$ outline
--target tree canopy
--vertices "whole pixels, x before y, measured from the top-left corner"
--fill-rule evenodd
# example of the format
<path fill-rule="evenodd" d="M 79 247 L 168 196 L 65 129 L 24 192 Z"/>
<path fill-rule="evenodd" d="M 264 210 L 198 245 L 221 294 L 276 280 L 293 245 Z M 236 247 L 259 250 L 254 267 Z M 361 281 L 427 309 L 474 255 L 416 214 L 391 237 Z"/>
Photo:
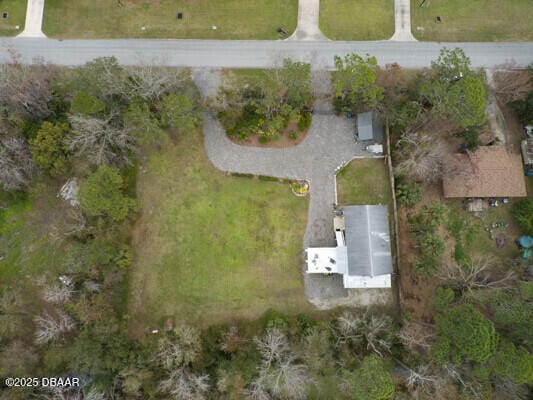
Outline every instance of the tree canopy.
<path fill-rule="evenodd" d="M 377 58 L 367 55 L 365 59 L 356 53 L 348 54 L 343 58 L 335 55 L 334 62 L 336 70 L 332 75 L 332 79 L 336 97 L 334 104 L 337 112 L 347 112 L 356 113 L 375 108 L 383 98 L 383 89 L 376 84 L 377 74 Z"/>
<path fill-rule="evenodd" d="M 460 48 L 452 49 L 443 48 L 437 61 L 432 62 L 432 66 L 435 76 L 431 81 L 422 86 L 422 94 L 433 106 L 433 111 L 443 118 L 450 118 L 464 128 L 483 125 L 486 121 L 485 110 L 487 95 L 483 75 L 470 69 L 470 60 Z"/>
<path fill-rule="evenodd" d="M 65 135 L 69 130 L 68 123 L 63 123 L 53 124 L 45 120 L 42 124 L 35 138 L 29 140 L 30 148 L 34 162 L 42 169 L 54 175 L 64 172 L 66 167 L 66 149 L 63 143 Z"/>
<path fill-rule="evenodd" d="M 361 367 L 353 373 L 350 382 L 352 386 L 352 392 L 351 397 L 355 400 L 387 400 L 392 398 L 395 390 L 391 375 L 385 368 L 381 359 L 376 355 L 370 355 L 364 359 Z"/>
<path fill-rule="evenodd" d="M 127 217 L 129 212 L 135 210 L 137 206 L 135 200 L 128 197 L 123 194 L 124 181 L 116 169 L 106 165 L 102 165 L 92 174 L 88 177 L 87 181 L 80 189 L 80 202 L 83 210 L 90 216 L 109 216 L 115 221 L 120 221 Z"/>
<path fill-rule="evenodd" d="M 484 361 L 494 354 L 498 340 L 498 336 L 491 321 L 487 319 L 470 305 L 462 305 L 450 309 L 444 314 L 436 317 L 436 331 L 437 339 L 432 349 L 435 359 L 440 363 L 444 364 L 448 361 L 452 361 L 455 364 L 459 364 L 463 361 L 469 361 L 480 362 Z"/>

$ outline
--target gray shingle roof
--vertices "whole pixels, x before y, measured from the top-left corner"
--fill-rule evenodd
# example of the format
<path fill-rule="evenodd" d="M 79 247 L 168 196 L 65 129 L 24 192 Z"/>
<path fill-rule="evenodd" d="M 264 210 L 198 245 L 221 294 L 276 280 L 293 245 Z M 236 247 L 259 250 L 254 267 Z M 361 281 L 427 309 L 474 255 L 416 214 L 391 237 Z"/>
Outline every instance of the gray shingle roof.
<path fill-rule="evenodd" d="M 388 274 L 392 274 L 392 260 L 391 256 L 388 214 L 387 206 L 373 205 L 363 205 L 361 206 L 348 206 L 344 207 L 344 216 L 346 228 L 345 234 L 348 253 L 348 275 L 353 276 L 372 276 Z"/>

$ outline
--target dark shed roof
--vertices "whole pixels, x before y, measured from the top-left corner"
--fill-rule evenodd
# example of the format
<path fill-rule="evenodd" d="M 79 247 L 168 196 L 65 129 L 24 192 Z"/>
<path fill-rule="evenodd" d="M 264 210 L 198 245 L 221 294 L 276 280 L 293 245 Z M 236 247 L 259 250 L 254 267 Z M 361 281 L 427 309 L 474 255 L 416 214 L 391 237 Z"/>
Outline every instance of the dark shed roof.
<path fill-rule="evenodd" d="M 387 206 L 375 205 L 364 205 L 360 206 L 348 206 L 344 207 L 345 231 L 347 251 L 348 253 L 348 275 L 353 276 L 372 276 L 383 275 L 392 273 L 392 264 Z"/>
<path fill-rule="evenodd" d="M 357 119 L 357 124 L 358 140 L 373 140 L 378 142 L 382 142 L 383 132 L 383 122 L 379 114 L 370 111 L 364 113 L 358 114 Z"/>

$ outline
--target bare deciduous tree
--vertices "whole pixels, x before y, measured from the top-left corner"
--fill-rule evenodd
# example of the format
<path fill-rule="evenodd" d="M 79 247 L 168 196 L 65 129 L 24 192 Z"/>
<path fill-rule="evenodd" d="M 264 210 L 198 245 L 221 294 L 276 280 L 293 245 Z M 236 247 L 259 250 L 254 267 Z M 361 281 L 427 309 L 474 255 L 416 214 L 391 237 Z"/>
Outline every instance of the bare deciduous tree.
<path fill-rule="evenodd" d="M 143 98 L 141 99 L 152 101 L 159 101 L 164 94 L 173 93 L 177 92 L 186 80 L 186 76 L 182 70 L 178 70 L 174 68 L 167 68 L 162 66 L 160 62 L 156 61 L 147 64 L 142 62 L 140 66 L 126 68 L 129 76 L 128 83 L 129 83 L 128 90 L 128 95 Z"/>
<path fill-rule="evenodd" d="M 179 368 L 170 372 L 167 378 L 160 382 L 159 386 L 160 390 L 171 395 L 177 400 L 201 400 L 205 399 L 209 389 L 208 375 L 200 375 L 192 373 L 185 368 Z"/>
<path fill-rule="evenodd" d="M 394 333 L 392 320 L 389 316 L 383 315 L 379 316 L 369 315 L 368 309 L 364 314 L 357 314 L 345 311 L 337 320 L 338 332 L 338 343 L 345 343 L 351 341 L 357 342 L 366 341 L 367 348 L 373 351 L 381 357 L 383 357 L 383 351 L 389 352 L 394 340 Z"/>
<path fill-rule="evenodd" d="M 0 65 L 0 106 L 3 106 L 14 118 L 22 120 L 27 119 L 36 121 L 41 120 L 50 115 L 51 111 L 48 104 L 52 98 L 52 87 L 54 79 L 57 74 L 57 69 L 51 66 L 36 60 L 36 65 L 31 66 L 23 65 L 15 59 L 10 63 Z"/>
<path fill-rule="evenodd" d="M 55 283 L 56 284 L 46 285 L 43 290 L 43 296 L 46 301 L 55 304 L 63 304 L 71 300 L 74 293 L 74 290 L 70 287 L 63 284 L 59 284 Z"/>
<path fill-rule="evenodd" d="M 497 277 L 494 272 L 495 265 L 495 261 L 488 257 L 471 257 L 465 265 L 461 266 L 454 264 L 449 264 L 443 267 L 440 273 L 439 278 L 458 289 L 464 292 L 471 292 L 477 289 L 504 289 L 513 287 L 516 279 L 514 272 L 510 269 L 501 276 Z"/>
<path fill-rule="evenodd" d="M 288 341 L 284 333 L 277 328 L 269 328 L 262 338 L 255 338 L 256 344 L 262 356 L 262 364 L 258 367 L 259 375 L 252 383 L 250 387 L 246 392 L 247 396 L 254 400 L 265 400 L 273 398 L 278 399 L 296 400 L 305 399 L 309 381 L 306 371 L 306 366 L 301 364 L 296 364 L 296 357 L 290 349 Z"/>
<path fill-rule="evenodd" d="M 415 321 L 406 321 L 398 333 L 398 337 L 404 346 L 405 346 L 412 351 L 425 352 L 429 351 L 433 337 L 433 328 L 427 325 L 414 322 Z"/>
<path fill-rule="evenodd" d="M 56 317 L 52 316 L 47 312 L 38 316 L 34 319 L 37 329 L 35 333 L 36 344 L 44 344 L 57 341 L 70 331 L 75 328 L 75 321 L 66 313 L 59 311 Z"/>
<path fill-rule="evenodd" d="M 90 116 L 77 114 L 69 116 L 69 120 L 72 126 L 73 130 L 72 134 L 67 138 L 66 143 L 70 151 L 76 152 L 79 155 L 83 155 L 91 162 L 98 165 L 115 162 L 129 162 L 129 153 L 134 150 L 134 141 L 127 130 L 117 126 L 113 122 L 116 116 L 112 115 L 106 119 L 102 119 Z"/>
<path fill-rule="evenodd" d="M 404 174 L 417 181 L 432 183 L 437 181 L 447 174 L 458 173 L 451 167 L 454 165 L 449 158 L 449 153 L 444 141 L 440 138 L 425 134 L 417 133 L 408 133 L 403 136 L 401 140 L 405 143 L 399 154 L 401 160 L 395 168 L 397 173 Z"/>
<path fill-rule="evenodd" d="M 190 364 L 197 356 L 201 349 L 201 345 L 198 331 L 189 326 L 182 325 L 177 327 L 171 337 L 164 337 L 159 340 L 157 352 L 155 354 L 154 359 L 164 367 L 169 370 Z"/>
<path fill-rule="evenodd" d="M 506 65 L 503 69 L 499 69 L 493 73 L 493 79 L 496 96 L 504 103 L 520 100 L 524 100 L 531 91 L 533 91 L 533 79 L 531 71 L 522 69 L 515 68 L 513 65 Z"/>
<path fill-rule="evenodd" d="M 261 353 L 264 364 L 269 365 L 284 358 L 290 349 L 286 335 L 277 328 L 270 328 L 262 338 L 255 338 L 254 341 L 260 353 Z"/>
<path fill-rule="evenodd" d="M 228 330 L 223 336 L 221 344 L 220 349 L 226 353 L 232 353 L 242 348 L 242 346 L 246 344 L 247 340 L 239 334 L 238 326 L 231 326 Z"/>
<path fill-rule="evenodd" d="M 29 184 L 31 178 L 35 171 L 35 167 L 26 143 L 22 138 L 10 137 L 4 139 L 0 138 L 0 183 L 5 190 L 19 190 L 25 187 Z"/>

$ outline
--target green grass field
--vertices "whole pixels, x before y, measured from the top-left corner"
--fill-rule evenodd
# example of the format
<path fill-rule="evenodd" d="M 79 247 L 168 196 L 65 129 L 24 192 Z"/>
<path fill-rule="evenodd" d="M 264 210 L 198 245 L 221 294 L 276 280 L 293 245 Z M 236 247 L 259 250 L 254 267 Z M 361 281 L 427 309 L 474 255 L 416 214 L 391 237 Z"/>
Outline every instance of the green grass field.
<path fill-rule="evenodd" d="M 5 194 L 0 194 L 0 280 L 4 283 L 12 283 L 20 279 L 36 278 L 41 273 L 54 273 L 61 257 L 62 240 L 53 240 L 62 206 L 60 200 L 52 193 L 53 189 L 44 185 L 37 185 L 26 198 L 15 200 Z"/>
<path fill-rule="evenodd" d="M 0 36 L 14 36 L 20 33 L 24 30 L 27 0 L 2 0 L 0 3 Z M 3 12 L 9 14 L 5 20 L 2 16 Z M 17 24 L 19 27 L 18 31 L 16 28 Z"/>
<path fill-rule="evenodd" d="M 277 28 L 282 27 L 290 34 L 296 29 L 298 0 L 200 0 L 196 1 L 186 0 L 179 1 L 165 0 L 96 0 L 92 1 L 86 0 L 73 1 L 61 0 L 46 0 L 45 7 L 43 29 L 44 33 L 52 37 L 79 38 L 186 38 L 209 39 L 278 39 Z M 183 19 L 177 20 L 178 12 L 183 13 Z M 216 25 L 216 30 L 211 28 Z"/>
<path fill-rule="evenodd" d="M 383 159 L 355 159 L 338 173 L 337 180 L 338 202 L 342 205 L 381 204 L 390 205 L 391 194 L 388 182 L 387 169 Z"/>
<path fill-rule="evenodd" d="M 270 308 L 291 314 L 310 309 L 305 297 L 301 273 L 302 263 L 302 242 L 307 216 L 308 200 L 292 196 L 288 185 L 226 175 L 215 169 L 206 159 L 201 133 L 192 132 L 189 136 L 180 138 L 178 144 L 164 143 L 162 152 L 151 155 L 147 163 L 147 172 L 139 172 L 138 193 L 143 208 L 134 233 L 134 262 L 130 282 L 130 313 L 135 322 L 152 326 L 172 317 L 176 322 L 183 321 L 203 326 L 241 318 L 255 318 Z"/>
<path fill-rule="evenodd" d="M 394 0 L 320 0 L 320 10 L 319 25 L 322 33 L 332 40 L 382 40 L 389 39 L 394 33 Z"/>
<path fill-rule="evenodd" d="M 412 32 L 417 39 L 427 41 L 457 41 L 461 42 L 472 41 L 533 41 L 533 30 L 531 23 L 533 12 L 533 2 L 529 0 L 429 0 L 419 7 L 423 0 L 411 0 L 411 20 Z M 435 21 L 437 16 L 441 16 L 442 22 Z"/>

